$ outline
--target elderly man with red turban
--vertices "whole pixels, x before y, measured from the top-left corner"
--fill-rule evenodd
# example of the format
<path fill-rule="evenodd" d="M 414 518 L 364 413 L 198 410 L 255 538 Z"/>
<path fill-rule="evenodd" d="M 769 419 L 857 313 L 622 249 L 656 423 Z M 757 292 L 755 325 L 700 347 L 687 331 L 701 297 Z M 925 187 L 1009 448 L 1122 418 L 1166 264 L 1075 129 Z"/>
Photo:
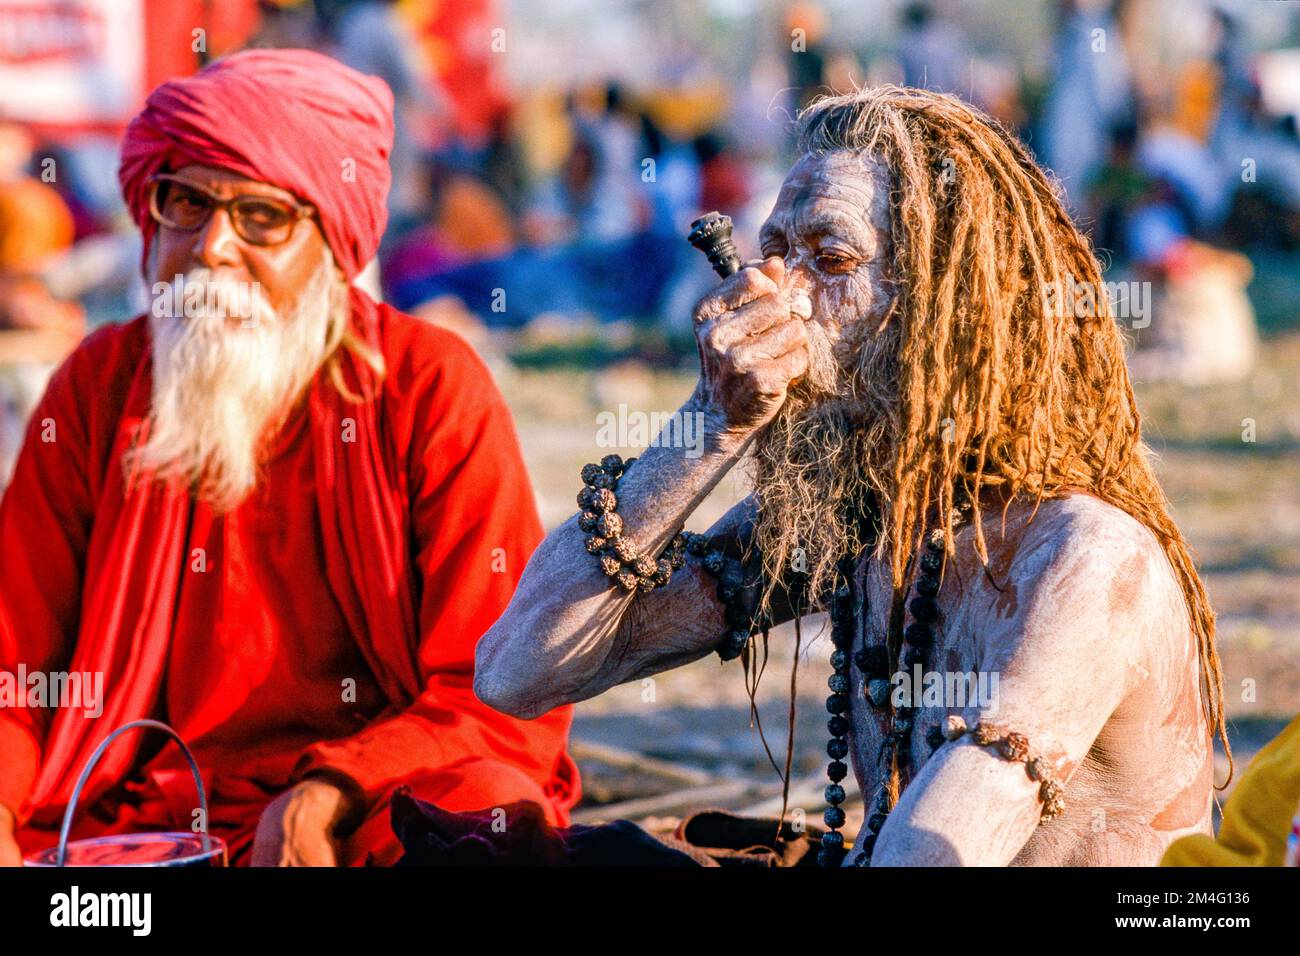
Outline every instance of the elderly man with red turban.
<path fill-rule="evenodd" d="M 0 672 L 84 675 L 86 688 L 102 678 L 102 700 L 22 701 L 0 708 L 0 864 L 52 844 L 78 775 L 100 740 L 126 721 L 152 716 L 171 724 L 192 747 L 210 796 L 209 832 L 227 839 L 235 863 L 306 865 L 390 863 L 401 853 L 387 821 L 387 797 L 398 784 L 451 811 L 533 801 L 559 826 L 578 797 L 577 770 L 564 748 L 571 714 L 566 707 L 525 723 L 480 704 L 472 691 L 474 644 L 506 605 L 541 529 L 508 410 L 483 364 L 462 340 L 375 302 L 351 283 L 374 254 L 384 229 L 393 99 L 386 85 L 314 52 L 281 50 L 241 52 L 155 90 L 126 133 L 120 175 L 124 196 L 145 238 L 145 273 L 155 295 L 150 314 L 92 334 L 57 372 L 30 425 L 12 483 L 0 505 Z M 200 827 L 192 778 L 178 751 L 152 736 L 127 735 L 108 748 L 81 796 L 71 837 Z"/>

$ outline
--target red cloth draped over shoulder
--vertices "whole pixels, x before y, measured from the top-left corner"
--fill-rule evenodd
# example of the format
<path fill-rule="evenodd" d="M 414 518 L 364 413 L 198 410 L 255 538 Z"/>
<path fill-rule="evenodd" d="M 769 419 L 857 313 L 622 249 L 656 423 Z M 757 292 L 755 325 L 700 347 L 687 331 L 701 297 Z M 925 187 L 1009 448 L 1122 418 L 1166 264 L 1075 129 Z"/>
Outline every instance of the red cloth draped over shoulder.
<path fill-rule="evenodd" d="M 321 373 L 310 388 L 308 410 L 328 584 L 390 707 L 353 737 L 318 742 L 303 751 L 292 779 L 320 770 L 343 773 L 374 801 L 404 780 L 441 768 L 472 765 L 489 769 L 455 788 L 458 809 L 475 809 L 513 800 L 524 777 L 546 794 L 546 815 L 561 825 L 580 794 L 576 768 L 565 749 L 572 708 L 561 708 L 535 721 L 520 721 L 487 708 L 471 691 L 474 645 L 505 607 L 542 532 L 509 411 L 483 363 L 460 338 L 379 304 L 353 289 L 353 328 L 384 355 L 388 373 L 381 382 L 349 352 L 339 357 L 345 380 L 362 402 L 348 401 Z M 96 720 L 77 708 L 0 708 L 0 801 L 17 811 L 20 820 L 56 826 L 81 768 L 99 741 L 121 723 L 150 714 L 164 674 L 190 501 L 185 491 L 155 482 L 130 482 L 122 471 L 121 454 L 144 431 L 151 386 L 148 325 L 144 317 L 94 333 L 59 369 L 33 417 L 12 483 L 0 505 L 0 668 L 104 672 L 103 714 Z M 127 736 L 108 749 L 82 797 L 89 803 L 129 771 L 138 754 L 139 738 Z"/>

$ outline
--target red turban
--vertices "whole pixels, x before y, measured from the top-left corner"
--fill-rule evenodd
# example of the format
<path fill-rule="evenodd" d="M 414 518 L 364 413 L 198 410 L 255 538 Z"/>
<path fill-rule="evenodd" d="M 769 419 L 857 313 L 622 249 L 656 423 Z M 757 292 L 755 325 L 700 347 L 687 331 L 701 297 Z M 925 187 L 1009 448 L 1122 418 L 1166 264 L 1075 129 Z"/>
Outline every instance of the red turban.
<path fill-rule="evenodd" d="M 148 180 L 161 169 L 174 170 L 191 163 L 215 166 L 285 189 L 318 208 L 324 236 L 344 274 L 351 280 L 376 253 L 387 220 L 386 201 L 392 177 L 388 161 L 393 143 L 393 96 L 388 86 L 378 77 L 364 75 L 323 54 L 301 49 L 257 49 L 226 56 L 195 75 L 168 81 L 154 90 L 125 133 L 119 177 L 125 201 L 144 236 L 146 260 L 156 226 L 148 211 Z"/>

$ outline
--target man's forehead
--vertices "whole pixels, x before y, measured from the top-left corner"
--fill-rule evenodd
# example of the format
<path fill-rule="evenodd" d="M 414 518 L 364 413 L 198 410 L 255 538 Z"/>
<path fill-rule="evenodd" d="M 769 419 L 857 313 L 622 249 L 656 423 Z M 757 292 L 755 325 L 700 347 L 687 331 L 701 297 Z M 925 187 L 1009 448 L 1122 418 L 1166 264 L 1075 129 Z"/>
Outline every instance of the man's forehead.
<path fill-rule="evenodd" d="M 787 215 L 807 212 L 811 207 L 828 206 L 842 211 L 846 205 L 878 228 L 887 222 L 884 200 L 888 195 L 888 177 L 885 165 L 865 152 L 845 150 L 823 153 L 806 153 L 794 164 L 779 191 L 770 221 Z"/>
<path fill-rule="evenodd" d="M 221 194 L 238 194 L 255 193 L 261 195 L 274 196 L 291 200 L 295 198 L 292 193 L 277 186 L 244 176 L 231 170 L 220 167 L 201 164 L 189 164 L 174 170 L 177 176 Z"/>
<path fill-rule="evenodd" d="M 826 194 L 834 195 L 844 192 L 861 192 L 868 202 L 875 193 L 887 185 L 884 164 L 863 151 L 838 150 L 825 153 L 806 153 L 794 164 L 783 183 L 780 198 L 791 200 Z"/>

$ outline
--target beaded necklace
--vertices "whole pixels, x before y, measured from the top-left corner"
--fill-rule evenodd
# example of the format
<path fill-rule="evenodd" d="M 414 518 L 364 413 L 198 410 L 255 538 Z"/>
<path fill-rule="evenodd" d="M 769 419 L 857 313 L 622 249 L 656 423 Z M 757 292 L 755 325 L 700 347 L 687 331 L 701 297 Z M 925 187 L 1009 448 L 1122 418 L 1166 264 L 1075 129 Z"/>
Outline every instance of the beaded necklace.
<path fill-rule="evenodd" d="M 847 795 L 841 782 L 847 775 L 847 765 L 850 698 L 849 654 L 856 633 L 854 584 L 857 556 L 845 556 L 837 566 L 837 581 L 830 603 L 832 653 L 830 659 L 833 672 L 827 683 L 831 691 L 826 703 L 830 716 L 827 726 L 830 738 L 827 745 L 829 782 L 824 795 L 828 806 L 823 817 L 827 827 L 818 856 L 819 866 L 839 867 L 846 853 L 843 834 L 839 832 L 847 817 L 841 806 Z M 916 664 L 925 669 L 934 638 L 932 627 L 940 615 L 937 601 L 947 539 L 944 530 L 936 529 L 927 534 L 915 587 L 915 596 L 908 607 L 914 621 L 902 633 L 908 649 L 900 652 L 901 663 L 910 671 Z M 902 706 L 890 710 L 889 731 L 878 755 L 878 765 L 886 771 L 886 781 L 866 822 L 868 832 L 853 863 L 858 866 L 868 866 L 877 837 L 897 799 L 891 799 L 888 782 L 896 767 L 900 776 L 910 769 L 911 737 L 919 709 L 910 695 Z M 866 697 L 871 706 L 879 710 L 891 705 L 891 660 L 887 644 L 864 647 L 852 656 L 852 662 L 863 674 Z M 945 741 L 943 730 L 937 726 L 926 735 L 933 751 Z M 953 514 L 954 529 L 964 520 L 971 507 L 965 502 Z M 861 598 L 863 620 L 868 614 L 865 587 Z"/>

